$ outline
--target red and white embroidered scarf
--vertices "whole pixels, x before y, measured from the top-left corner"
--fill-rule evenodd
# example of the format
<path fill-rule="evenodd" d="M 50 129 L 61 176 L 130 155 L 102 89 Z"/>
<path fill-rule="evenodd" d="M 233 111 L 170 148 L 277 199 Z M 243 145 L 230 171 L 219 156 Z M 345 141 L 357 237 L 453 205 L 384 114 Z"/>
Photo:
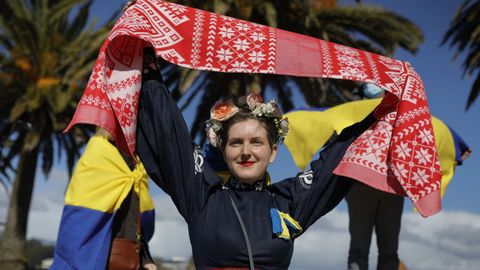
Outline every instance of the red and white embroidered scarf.
<path fill-rule="evenodd" d="M 187 68 L 222 72 L 264 73 L 353 80 L 374 83 L 389 92 L 375 111 L 379 121 L 352 144 L 335 172 L 358 180 L 379 189 L 408 196 L 420 213 L 425 217 L 440 211 L 440 165 L 435 145 L 430 112 L 422 81 L 409 63 L 310 37 L 163 1 L 157 0 L 141 0 L 127 9 L 115 25 L 102 47 L 87 86 L 72 121 L 66 130 L 79 123 L 93 124 L 104 128 L 114 134 L 120 149 L 133 154 L 135 147 L 136 118 L 141 79 L 142 54 L 144 46 L 153 46 L 158 56 L 170 62 Z"/>

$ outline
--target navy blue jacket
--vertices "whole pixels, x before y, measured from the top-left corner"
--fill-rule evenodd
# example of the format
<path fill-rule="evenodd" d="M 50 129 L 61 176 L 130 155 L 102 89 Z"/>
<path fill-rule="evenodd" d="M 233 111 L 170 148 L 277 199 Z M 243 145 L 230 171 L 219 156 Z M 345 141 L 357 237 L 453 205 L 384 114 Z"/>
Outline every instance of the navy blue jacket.
<path fill-rule="evenodd" d="M 207 269 L 215 267 L 249 267 L 248 255 L 243 234 L 227 192 L 233 196 L 243 220 L 252 246 L 253 257 L 256 269 L 288 269 L 292 256 L 294 239 L 289 240 L 279 239 L 272 233 L 271 208 L 276 208 L 294 218 L 303 227 L 303 232 L 311 226 L 314 222 L 334 208 L 343 199 L 351 184 L 351 180 L 332 174 L 351 142 L 375 121 L 373 115 L 343 131 L 338 138 L 322 151 L 319 158 L 311 163 L 311 170 L 273 184 L 260 190 L 234 187 L 228 184 L 224 187 L 223 182 L 205 161 L 200 148 L 193 143 L 182 115 L 164 84 L 156 79 L 143 83 L 138 112 L 137 151 L 149 175 L 164 191 L 170 195 L 180 213 L 188 224 L 190 239 L 192 246 L 193 256 L 197 269 Z"/>

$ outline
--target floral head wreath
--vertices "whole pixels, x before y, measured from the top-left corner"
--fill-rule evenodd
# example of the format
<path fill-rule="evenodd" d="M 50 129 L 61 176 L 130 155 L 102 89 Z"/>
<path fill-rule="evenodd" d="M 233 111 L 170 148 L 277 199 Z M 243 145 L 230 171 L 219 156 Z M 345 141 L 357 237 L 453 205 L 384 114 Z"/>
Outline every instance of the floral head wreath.
<path fill-rule="evenodd" d="M 283 118 L 277 103 L 273 100 L 266 103 L 263 102 L 263 98 L 258 94 L 248 94 L 250 95 L 240 97 L 238 100 L 238 105 L 249 109 L 250 113 L 256 118 L 272 118 L 277 132 L 277 143 L 282 144 L 288 132 L 288 118 Z M 215 147 L 219 147 L 222 143 L 219 133 L 223 128 L 223 123 L 231 118 L 240 111 L 240 108 L 233 104 L 232 100 L 219 100 L 212 106 L 210 113 L 210 119 L 206 121 L 206 132 L 207 138 L 210 144 Z"/>

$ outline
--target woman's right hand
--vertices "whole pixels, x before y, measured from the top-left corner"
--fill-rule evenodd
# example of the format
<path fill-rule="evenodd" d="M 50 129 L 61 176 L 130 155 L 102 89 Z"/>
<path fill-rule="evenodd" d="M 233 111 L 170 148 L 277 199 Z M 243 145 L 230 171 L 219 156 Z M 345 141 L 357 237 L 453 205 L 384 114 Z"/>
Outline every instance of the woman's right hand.
<path fill-rule="evenodd" d="M 122 11 L 123 12 L 124 12 L 131 6 L 136 3 L 136 0 L 130 0 L 132 1 L 128 1 Z"/>
<path fill-rule="evenodd" d="M 157 268 L 155 264 L 151 263 L 146 263 L 148 264 L 143 265 L 143 268 L 147 270 L 157 270 Z"/>

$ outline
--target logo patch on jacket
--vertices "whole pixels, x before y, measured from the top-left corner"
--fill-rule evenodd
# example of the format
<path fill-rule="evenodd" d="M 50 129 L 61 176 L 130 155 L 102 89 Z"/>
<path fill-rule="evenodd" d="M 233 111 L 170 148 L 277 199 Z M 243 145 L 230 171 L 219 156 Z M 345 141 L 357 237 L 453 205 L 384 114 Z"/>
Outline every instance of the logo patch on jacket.
<path fill-rule="evenodd" d="M 310 189 L 313 179 L 313 171 L 311 170 L 303 172 L 301 175 L 298 176 L 301 185 L 306 189 Z"/>
<path fill-rule="evenodd" d="M 201 173 L 203 172 L 204 158 L 202 154 L 202 151 L 198 145 L 196 145 L 193 154 L 195 166 L 195 174 Z"/>

